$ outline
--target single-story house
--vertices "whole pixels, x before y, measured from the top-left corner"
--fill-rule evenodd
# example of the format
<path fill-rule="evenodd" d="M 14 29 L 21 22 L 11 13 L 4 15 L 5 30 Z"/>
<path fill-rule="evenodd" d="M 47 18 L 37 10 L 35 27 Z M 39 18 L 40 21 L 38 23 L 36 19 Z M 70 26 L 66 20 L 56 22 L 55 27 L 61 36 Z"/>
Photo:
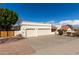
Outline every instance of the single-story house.
<path fill-rule="evenodd" d="M 51 24 L 46 23 L 42 23 L 30 22 L 23 21 L 20 25 L 20 30 L 19 31 L 15 31 L 15 36 L 19 34 L 22 34 L 23 37 L 34 37 L 46 35 L 50 35 L 51 33 Z"/>

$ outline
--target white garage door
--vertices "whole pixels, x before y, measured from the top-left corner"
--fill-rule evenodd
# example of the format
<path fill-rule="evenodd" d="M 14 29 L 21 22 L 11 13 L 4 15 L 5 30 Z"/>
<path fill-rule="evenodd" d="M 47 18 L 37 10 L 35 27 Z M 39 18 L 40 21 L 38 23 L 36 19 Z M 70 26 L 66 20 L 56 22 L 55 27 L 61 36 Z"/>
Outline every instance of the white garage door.
<path fill-rule="evenodd" d="M 45 35 L 49 35 L 51 31 L 49 30 L 51 29 L 38 29 L 37 34 L 38 32 L 38 36 Z"/>
<path fill-rule="evenodd" d="M 34 29 L 26 29 L 26 36 L 29 37 L 36 37 L 37 35 L 37 31 Z"/>
<path fill-rule="evenodd" d="M 40 28 L 38 29 L 26 29 L 26 37 L 35 37 L 39 36 L 48 35 L 50 34 L 51 30 L 47 28 L 48 29 L 45 29 L 41 28 L 43 29 Z"/>

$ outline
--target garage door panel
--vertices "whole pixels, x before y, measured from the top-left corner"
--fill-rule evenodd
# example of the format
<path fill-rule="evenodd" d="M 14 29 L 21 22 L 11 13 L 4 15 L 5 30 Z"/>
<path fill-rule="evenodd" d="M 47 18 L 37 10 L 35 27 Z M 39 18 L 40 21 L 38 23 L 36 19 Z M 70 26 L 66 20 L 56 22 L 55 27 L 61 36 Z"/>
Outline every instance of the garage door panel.
<path fill-rule="evenodd" d="M 26 30 L 26 33 L 27 37 L 33 37 L 37 36 L 37 31 L 35 30 Z"/>
<path fill-rule="evenodd" d="M 38 36 L 43 35 L 47 35 L 51 32 L 48 30 L 38 30 Z"/>

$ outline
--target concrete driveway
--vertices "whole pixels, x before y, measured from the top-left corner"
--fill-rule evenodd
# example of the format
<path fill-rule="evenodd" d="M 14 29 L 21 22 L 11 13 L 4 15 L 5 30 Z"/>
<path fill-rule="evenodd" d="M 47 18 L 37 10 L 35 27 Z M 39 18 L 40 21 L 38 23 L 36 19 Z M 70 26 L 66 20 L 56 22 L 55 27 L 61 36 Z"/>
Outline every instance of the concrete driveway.
<path fill-rule="evenodd" d="M 53 55 L 57 54 L 55 55 L 59 54 L 57 55 L 61 54 L 59 55 L 66 54 L 79 54 L 79 37 L 72 37 L 64 36 L 54 35 L 51 35 L 47 36 L 41 36 L 39 37 L 26 39 L 26 41 L 28 41 L 32 47 L 33 48 L 37 51 L 36 52 L 32 54 L 35 55 L 48 55 L 53 54 Z"/>

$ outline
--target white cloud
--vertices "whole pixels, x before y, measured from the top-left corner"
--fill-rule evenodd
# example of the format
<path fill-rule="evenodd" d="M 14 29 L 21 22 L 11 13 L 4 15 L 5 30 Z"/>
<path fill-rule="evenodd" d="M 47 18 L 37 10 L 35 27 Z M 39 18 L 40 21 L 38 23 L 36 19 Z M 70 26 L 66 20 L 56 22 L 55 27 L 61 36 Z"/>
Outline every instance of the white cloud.
<path fill-rule="evenodd" d="M 51 24 L 56 26 L 59 25 L 64 25 L 68 24 L 73 25 L 79 25 L 79 20 L 64 20 L 62 21 L 61 21 L 57 23 L 54 21 L 48 21 L 48 23 L 52 23 Z"/>
<path fill-rule="evenodd" d="M 72 20 L 64 20 L 59 22 L 60 25 L 65 24 L 72 24 Z"/>
<path fill-rule="evenodd" d="M 60 25 L 65 24 L 75 25 L 79 25 L 79 20 L 63 20 L 65 21 L 60 21 L 59 23 Z"/>
<path fill-rule="evenodd" d="M 79 20 L 74 20 L 73 22 L 74 24 L 79 25 Z"/>
<path fill-rule="evenodd" d="M 55 26 L 59 26 L 57 25 L 59 24 L 54 21 L 49 21 L 47 22 Z"/>

